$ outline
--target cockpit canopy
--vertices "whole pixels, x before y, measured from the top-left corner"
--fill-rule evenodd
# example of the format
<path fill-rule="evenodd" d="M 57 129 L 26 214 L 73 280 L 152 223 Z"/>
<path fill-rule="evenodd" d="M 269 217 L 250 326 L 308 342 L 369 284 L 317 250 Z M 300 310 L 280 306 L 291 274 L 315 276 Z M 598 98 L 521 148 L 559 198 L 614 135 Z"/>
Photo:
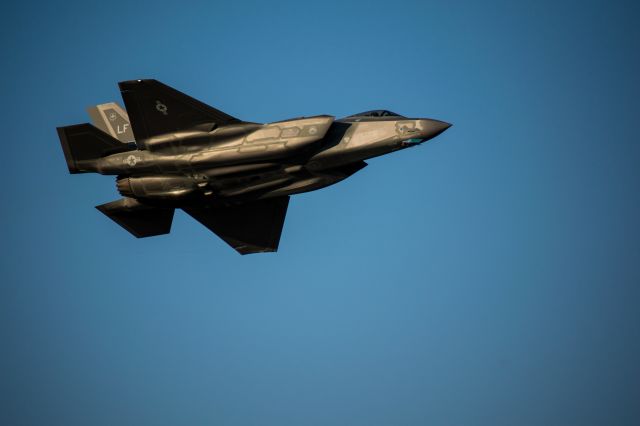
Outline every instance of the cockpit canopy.
<path fill-rule="evenodd" d="M 348 118 L 355 117 L 404 117 L 400 115 L 391 111 L 385 110 L 372 110 L 370 111 L 363 112 L 348 116 Z"/>

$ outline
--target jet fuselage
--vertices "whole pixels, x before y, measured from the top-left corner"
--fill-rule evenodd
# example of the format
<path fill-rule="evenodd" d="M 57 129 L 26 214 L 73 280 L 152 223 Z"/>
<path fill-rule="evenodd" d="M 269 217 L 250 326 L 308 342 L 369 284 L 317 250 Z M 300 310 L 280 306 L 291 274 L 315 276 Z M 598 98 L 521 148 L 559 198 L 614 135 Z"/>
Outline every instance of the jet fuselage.
<path fill-rule="evenodd" d="M 127 181 L 119 182 L 118 187 L 123 195 L 142 200 L 154 201 L 167 200 L 179 205 L 181 200 L 190 203 L 195 199 L 259 199 L 305 192 L 337 183 L 361 168 L 359 163 L 370 158 L 417 145 L 444 131 L 449 125 L 438 120 L 391 117 L 375 117 L 351 118 L 335 121 L 329 116 L 317 116 L 266 124 L 244 123 L 215 129 L 209 132 L 194 130 L 161 135 L 145 142 L 146 150 L 134 150 L 108 155 L 95 162 L 95 171 L 102 174 L 122 176 Z"/>
<path fill-rule="evenodd" d="M 138 238 L 169 233 L 174 209 L 181 208 L 208 227 L 243 254 L 276 250 L 290 195 L 319 189 L 339 182 L 366 166 L 367 159 L 421 144 L 446 130 L 451 124 L 427 118 L 407 118 L 388 111 L 371 111 L 335 120 L 333 116 L 319 115 L 263 124 L 242 121 L 192 98 L 155 80 L 135 80 L 119 83 L 127 112 L 115 103 L 104 104 L 88 109 L 98 128 L 87 123 L 57 128 L 70 173 L 97 173 L 116 176 L 116 188 L 125 198 L 96 207 Z"/>

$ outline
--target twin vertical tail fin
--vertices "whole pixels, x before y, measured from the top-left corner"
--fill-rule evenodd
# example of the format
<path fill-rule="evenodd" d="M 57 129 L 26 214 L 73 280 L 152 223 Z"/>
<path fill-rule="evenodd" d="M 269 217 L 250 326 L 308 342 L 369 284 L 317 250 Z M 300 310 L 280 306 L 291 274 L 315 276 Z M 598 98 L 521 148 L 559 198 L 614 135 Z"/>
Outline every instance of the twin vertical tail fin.
<path fill-rule="evenodd" d="M 135 142 L 133 133 L 127 112 L 121 106 L 114 102 L 111 102 L 87 108 L 93 124 L 98 128 L 123 143 L 130 143 Z"/>

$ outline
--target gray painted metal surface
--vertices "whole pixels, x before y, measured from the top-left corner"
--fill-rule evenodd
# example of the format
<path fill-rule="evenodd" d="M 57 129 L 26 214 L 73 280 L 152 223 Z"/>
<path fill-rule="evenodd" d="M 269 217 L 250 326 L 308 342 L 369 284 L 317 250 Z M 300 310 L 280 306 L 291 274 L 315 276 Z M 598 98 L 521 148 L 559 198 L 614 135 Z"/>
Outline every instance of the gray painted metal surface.
<path fill-rule="evenodd" d="M 57 128 L 69 173 L 97 173 L 116 176 L 116 187 L 124 198 L 96 207 L 103 213 L 138 238 L 170 233 L 174 209 L 181 208 L 214 232 L 242 254 L 277 251 L 290 195 L 319 189 L 339 182 L 366 166 L 367 159 L 418 145 L 438 135 L 451 126 L 446 122 L 425 118 L 407 118 L 385 110 L 370 111 L 339 119 L 326 115 L 299 118 L 264 124 L 242 121 L 192 98 L 155 80 L 133 80 L 119 83 L 127 111 L 114 102 L 87 109 L 95 126 L 88 123 Z"/>

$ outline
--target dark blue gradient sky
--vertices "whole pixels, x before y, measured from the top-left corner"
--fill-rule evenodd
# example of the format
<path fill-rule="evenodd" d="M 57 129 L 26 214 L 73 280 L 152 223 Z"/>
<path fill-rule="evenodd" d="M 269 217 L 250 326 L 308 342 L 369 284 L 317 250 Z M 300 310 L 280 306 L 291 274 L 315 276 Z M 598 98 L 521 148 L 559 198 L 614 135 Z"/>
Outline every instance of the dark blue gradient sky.
<path fill-rule="evenodd" d="M 17 2 L 0 6 L 2 165 L 0 324 L 0 425 L 559 425 L 640 425 L 640 139 L 640 10 L 636 2 L 594 1 L 285 2 L 160 2 Z M 54 127 L 87 121 L 85 106 L 120 99 L 116 81 L 154 77 L 244 120 L 267 122 L 301 115 L 328 114 L 339 116 L 382 107 L 410 116 L 427 116 L 452 122 L 455 126 L 425 146 L 370 161 L 370 167 L 334 187 L 292 198 L 279 253 L 241 257 L 186 214 L 177 213 L 171 235 L 137 241 L 92 207 L 117 198 L 113 177 L 68 174 Z"/>

